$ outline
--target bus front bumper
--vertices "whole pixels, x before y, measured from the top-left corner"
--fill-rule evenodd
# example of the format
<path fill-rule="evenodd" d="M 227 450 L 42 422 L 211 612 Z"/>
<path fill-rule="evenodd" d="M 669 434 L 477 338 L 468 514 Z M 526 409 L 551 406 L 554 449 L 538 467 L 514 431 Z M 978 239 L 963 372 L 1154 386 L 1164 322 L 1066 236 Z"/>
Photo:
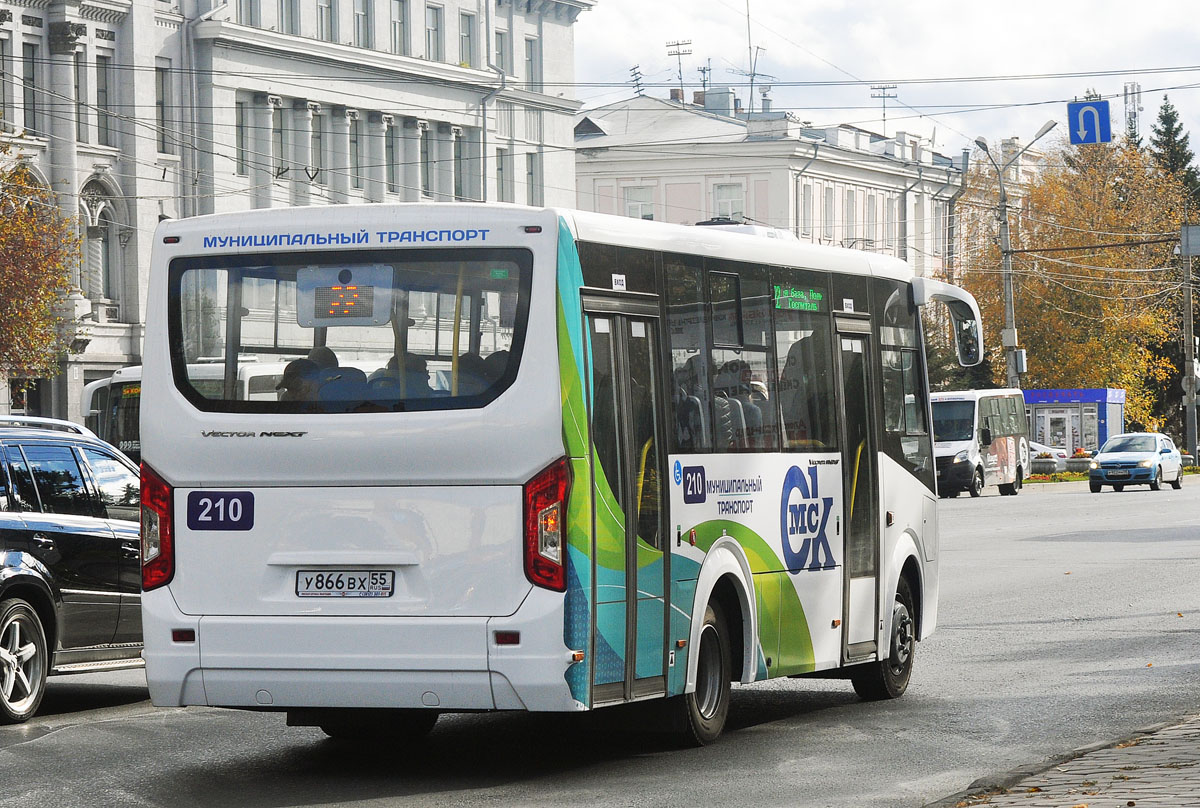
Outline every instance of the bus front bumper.
<path fill-rule="evenodd" d="M 585 708 L 572 697 L 564 676 L 571 663 L 571 653 L 563 643 L 563 595 L 534 587 L 515 614 L 505 617 L 432 617 L 192 616 L 179 611 L 167 588 L 143 593 L 143 624 L 147 680 L 152 702 L 158 706 L 205 706 L 285 710 L 291 708 L 420 708 L 447 711 L 503 710 L 572 711 Z M 496 632 L 520 632 L 519 644 L 496 645 Z M 175 642 L 173 632 L 193 630 L 195 641 Z"/>
<path fill-rule="evenodd" d="M 973 472 L 973 467 L 970 462 L 964 460 L 941 465 L 937 468 L 937 483 L 939 492 L 957 491 L 966 490 L 970 485 Z"/>

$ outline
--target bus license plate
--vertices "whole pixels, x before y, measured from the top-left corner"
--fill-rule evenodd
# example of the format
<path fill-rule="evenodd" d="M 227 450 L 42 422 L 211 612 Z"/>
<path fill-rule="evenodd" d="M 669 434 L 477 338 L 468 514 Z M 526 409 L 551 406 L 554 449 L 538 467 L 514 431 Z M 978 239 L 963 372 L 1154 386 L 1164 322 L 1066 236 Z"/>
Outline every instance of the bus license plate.
<path fill-rule="evenodd" d="M 297 570 L 296 593 L 298 597 L 344 597 L 385 598 L 393 596 L 395 571 L 391 570 L 350 570 L 325 569 L 321 570 Z"/>

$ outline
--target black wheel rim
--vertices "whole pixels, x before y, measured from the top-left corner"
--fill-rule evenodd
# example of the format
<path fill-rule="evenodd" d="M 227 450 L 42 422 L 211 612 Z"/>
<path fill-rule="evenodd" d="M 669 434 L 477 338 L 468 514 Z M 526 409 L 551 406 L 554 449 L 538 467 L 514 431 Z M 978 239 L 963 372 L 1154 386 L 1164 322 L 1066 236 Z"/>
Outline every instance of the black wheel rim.
<path fill-rule="evenodd" d="M 915 639 L 913 633 L 913 622 L 907 606 L 902 602 L 897 601 L 893 613 L 893 627 L 889 660 L 889 666 L 894 676 L 902 676 L 907 668 L 911 661 Z"/>

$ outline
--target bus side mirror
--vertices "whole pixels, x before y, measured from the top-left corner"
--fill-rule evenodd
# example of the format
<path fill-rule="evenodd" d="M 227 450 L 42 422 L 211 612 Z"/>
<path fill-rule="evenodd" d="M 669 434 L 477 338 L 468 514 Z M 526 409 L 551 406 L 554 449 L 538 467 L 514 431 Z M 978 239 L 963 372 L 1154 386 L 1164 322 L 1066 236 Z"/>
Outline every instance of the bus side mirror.
<path fill-rule="evenodd" d="M 963 367 L 977 366 L 983 359 L 983 340 L 981 318 L 977 303 L 971 294 L 958 287 L 932 279 L 919 277 L 912 280 L 914 301 L 919 307 L 936 300 L 946 304 L 951 314 L 958 361 Z"/>
<path fill-rule="evenodd" d="M 986 427 L 980 429 L 980 439 L 981 445 L 990 445 L 992 442 L 992 434 L 990 429 Z"/>

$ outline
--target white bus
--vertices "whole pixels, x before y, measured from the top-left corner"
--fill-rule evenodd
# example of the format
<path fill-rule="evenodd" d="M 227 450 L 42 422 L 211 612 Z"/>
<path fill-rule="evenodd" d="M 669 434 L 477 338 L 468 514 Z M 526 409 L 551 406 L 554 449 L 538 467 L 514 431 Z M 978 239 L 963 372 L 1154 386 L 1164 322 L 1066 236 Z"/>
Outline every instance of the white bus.
<path fill-rule="evenodd" d="M 731 683 L 804 675 L 848 678 L 865 699 L 898 697 L 909 682 L 916 641 L 935 629 L 938 597 L 935 475 L 919 307 L 937 298 L 950 304 L 963 362 L 979 361 L 979 309 L 965 291 L 915 276 L 905 263 L 877 255 L 565 210 L 459 204 L 276 209 L 164 222 L 157 230 L 149 296 L 142 403 L 144 628 L 149 690 L 157 705 L 205 705 L 286 712 L 290 725 L 318 726 L 333 737 L 417 736 L 430 730 L 440 712 L 491 710 L 574 711 L 659 698 L 680 736 L 700 744 L 716 739 L 725 722 Z M 287 361 L 277 398 L 247 401 L 235 391 L 238 361 Z M 211 389 L 195 374 L 196 359 L 224 356 L 224 386 Z"/>
<path fill-rule="evenodd" d="M 1012 496 L 1019 494 L 1030 467 L 1030 451 L 1027 434 L 1028 426 L 1023 393 L 1018 388 L 939 392 L 931 394 L 938 490 L 943 497 L 954 497 L 965 490 L 973 497 L 980 496 L 985 486 L 997 485 L 1001 495 Z"/>

